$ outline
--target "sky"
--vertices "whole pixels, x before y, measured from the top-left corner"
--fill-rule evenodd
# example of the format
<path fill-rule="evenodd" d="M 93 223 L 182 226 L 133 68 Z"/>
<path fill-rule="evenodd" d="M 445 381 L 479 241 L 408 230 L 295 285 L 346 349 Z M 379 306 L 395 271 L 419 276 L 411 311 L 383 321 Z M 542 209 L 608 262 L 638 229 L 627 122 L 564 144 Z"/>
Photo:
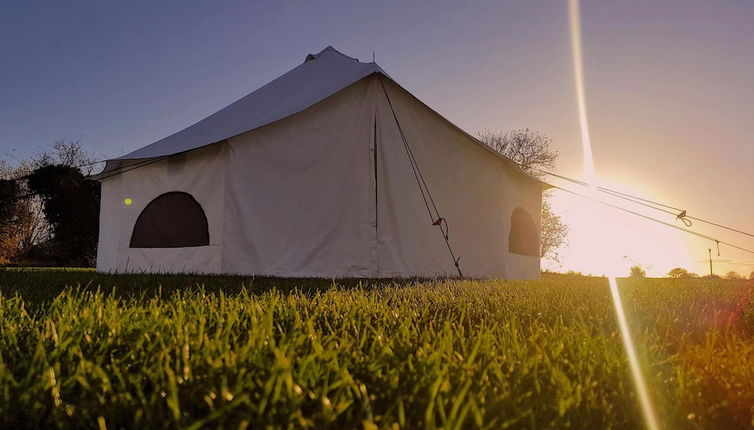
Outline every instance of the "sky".
<path fill-rule="evenodd" d="M 0 2 L 0 159 L 25 159 L 61 138 L 79 139 L 86 149 L 102 158 L 116 157 L 163 138 L 211 114 L 301 63 L 308 53 L 316 53 L 329 45 L 363 61 L 375 60 L 398 82 L 448 119 L 472 134 L 482 130 L 527 128 L 548 134 L 560 156 L 555 170 L 570 177 L 584 178 L 566 1 L 403 2 L 295 1 L 280 2 L 132 1 Z M 749 1 L 582 1 L 581 10 L 586 99 L 598 184 L 686 209 L 689 214 L 754 233 L 754 200 L 750 191 L 754 178 L 754 3 Z M 660 275 L 679 265 L 701 274 L 708 273 L 708 248 L 712 248 L 714 272 L 722 275 L 732 269 L 746 275 L 754 270 L 754 255 L 722 246 L 718 257 L 715 243 L 603 207 L 599 208 L 558 190 L 553 193 L 553 208 L 572 229 L 559 264 L 545 263 L 547 268 L 596 274 L 627 273 L 629 265 L 642 265 L 652 275 Z M 754 250 L 754 238 L 696 224 L 691 229 Z M 670 215 L 629 205 L 631 209 L 683 226 Z"/>

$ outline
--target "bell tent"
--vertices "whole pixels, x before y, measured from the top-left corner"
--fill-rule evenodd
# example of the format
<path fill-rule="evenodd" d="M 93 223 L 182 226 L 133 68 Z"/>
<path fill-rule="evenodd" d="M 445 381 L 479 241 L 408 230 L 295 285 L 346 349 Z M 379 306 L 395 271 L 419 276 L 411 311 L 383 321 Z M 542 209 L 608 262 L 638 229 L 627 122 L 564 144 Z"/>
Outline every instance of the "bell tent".
<path fill-rule="evenodd" d="M 227 107 L 181 131 L 107 163 L 105 169 L 94 177 L 102 182 L 97 270 L 107 272 L 217 273 L 298 277 L 407 277 L 460 276 L 518 278 L 539 277 L 540 216 L 542 183 L 429 108 L 397 83 L 375 63 L 362 63 L 329 47 L 319 53 L 307 56 L 304 63 Z"/>

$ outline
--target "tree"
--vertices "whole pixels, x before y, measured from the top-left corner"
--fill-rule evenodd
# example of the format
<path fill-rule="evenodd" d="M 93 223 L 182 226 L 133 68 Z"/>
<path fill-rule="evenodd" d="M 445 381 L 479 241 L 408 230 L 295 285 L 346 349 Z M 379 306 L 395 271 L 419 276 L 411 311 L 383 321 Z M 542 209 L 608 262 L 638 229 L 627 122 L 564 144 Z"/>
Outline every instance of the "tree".
<path fill-rule="evenodd" d="M 491 130 L 485 130 L 477 134 L 478 138 L 493 149 L 515 162 L 524 170 L 536 176 L 542 176 L 541 170 L 553 169 L 559 154 L 551 149 L 552 140 L 544 134 L 526 129 L 517 129 L 506 132 Z"/>
<path fill-rule="evenodd" d="M 25 171 L 18 167 L 11 166 L 3 160 L 0 160 L 0 264 L 7 264 L 18 260 L 26 256 L 35 244 L 44 239 L 46 235 L 46 223 L 41 212 L 41 203 L 38 198 L 29 194 L 26 182 L 22 179 Z"/>
<path fill-rule="evenodd" d="M 678 267 L 673 269 L 668 272 L 668 277 L 673 278 L 684 278 L 689 277 L 689 273 L 686 269 Z"/>
<path fill-rule="evenodd" d="M 20 250 L 22 240 L 18 226 L 22 225 L 20 220 L 22 213 L 19 206 L 23 203 L 20 199 L 20 190 L 16 181 L 9 179 L 0 179 L 0 264 L 6 264 L 17 257 Z"/>
<path fill-rule="evenodd" d="M 535 177 L 543 176 L 542 170 L 553 169 L 559 154 L 551 148 L 552 140 L 544 134 L 526 129 L 518 129 L 505 132 L 492 130 L 488 130 L 478 133 L 478 138 L 484 143 L 496 151 L 515 162 L 525 171 Z M 549 194 L 544 194 L 542 204 L 541 247 L 540 254 L 542 258 L 548 258 L 559 263 L 559 256 L 558 249 L 565 245 L 568 228 L 556 214 L 552 212 L 549 200 Z"/>
<path fill-rule="evenodd" d="M 735 271 L 730 271 L 726 273 L 724 277 L 729 280 L 742 280 L 743 278 L 742 276 Z"/>
<path fill-rule="evenodd" d="M 87 180 L 79 169 L 73 167 L 56 164 L 38 168 L 28 175 L 28 184 L 30 192 L 40 197 L 42 201 L 44 215 L 50 226 L 50 254 L 55 263 L 69 265 L 91 265 L 95 258 L 99 216 L 99 183 Z"/>
<path fill-rule="evenodd" d="M 637 265 L 636 266 L 632 266 L 630 269 L 630 277 L 635 278 L 645 278 L 646 276 L 646 271 L 641 267 Z"/>
<path fill-rule="evenodd" d="M 749 278 L 747 278 L 751 281 L 754 281 L 754 271 L 753 271 L 749 274 Z"/>
<path fill-rule="evenodd" d="M 60 242 L 55 243 L 53 224 L 48 218 L 49 212 L 45 206 L 50 204 L 49 200 L 31 187 L 29 179 L 33 177 L 41 178 L 33 173 L 53 165 L 69 167 L 79 173 L 74 182 L 82 180 L 84 176 L 92 173 L 96 164 L 91 155 L 85 151 L 78 140 L 68 139 L 60 139 L 52 145 L 51 150 L 42 152 L 27 160 L 18 160 L 14 167 L 0 159 L 0 180 L 6 180 L 0 188 L 0 204 L 2 213 L 0 217 L 0 264 L 23 261 L 37 264 L 81 264 L 89 262 L 93 259 L 93 249 L 90 235 L 92 218 L 88 215 L 83 215 L 79 222 L 90 226 L 81 226 L 84 236 L 74 238 L 69 242 L 74 248 L 85 249 L 81 254 L 64 253 L 58 256 Z M 84 190 L 93 186 L 97 188 L 96 195 L 83 199 L 84 214 L 91 210 L 98 211 L 99 194 L 97 185 L 88 183 L 68 191 L 71 202 L 80 200 L 79 189 Z M 98 218 L 94 220 L 95 242 Z M 65 180 L 58 185 L 65 185 Z M 68 262 L 66 258 L 74 258 Z M 58 230 L 57 236 L 62 236 Z"/>
<path fill-rule="evenodd" d="M 668 275 L 667 276 L 671 278 L 696 278 L 700 276 L 697 273 L 689 272 L 686 269 L 678 267 L 680 268 L 675 268 L 669 271 Z"/>
<path fill-rule="evenodd" d="M 98 162 L 94 160 L 91 154 L 84 150 L 78 138 L 76 140 L 64 138 L 55 142 L 52 147 L 53 151 L 47 154 L 53 161 L 47 164 L 57 164 L 78 169 L 84 176 L 88 176 L 92 174 Z"/>
<path fill-rule="evenodd" d="M 540 256 L 543 258 L 549 258 L 555 262 L 559 262 L 559 249 L 565 242 L 568 231 L 568 227 L 564 224 L 556 214 L 552 212 L 549 199 L 544 197 L 542 201 L 541 244 L 541 249 Z"/>
<path fill-rule="evenodd" d="M 24 160 L 20 161 L 16 171 L 22 175 L 27 175 L 39 168 L 51 165 L 61 165 L 78 169 L 85 176 L 91 175 L 98 163 L 91 154 L 85 150 L 78 139 L 62 138 L 54 142 L 51 146 L 51 150 L 40 152 L 28 160 Z"/>

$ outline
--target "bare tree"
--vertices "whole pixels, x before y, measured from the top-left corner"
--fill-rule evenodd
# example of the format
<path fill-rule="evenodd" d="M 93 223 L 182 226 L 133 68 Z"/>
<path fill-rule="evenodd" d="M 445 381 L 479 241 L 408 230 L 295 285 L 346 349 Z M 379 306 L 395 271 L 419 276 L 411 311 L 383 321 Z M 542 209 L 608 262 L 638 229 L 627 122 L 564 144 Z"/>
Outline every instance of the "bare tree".
<path fill-rule="evenodd" d="M 529 173 L 538 177 L 542 175 L 541 170 L 553 169 L 559 155 L 557 151 L 551 150 L 552 139 L 545 134 L 527 129 L 518 129 L 505 132 L 493 130 L 485 130 L 477 134 L 478 138 L 493 149 L 511 159 Z"/>
<path fill-rule="evenodd" d="M 554 168 L 559 153 L 551 149 L 552 140 L 544 134 L 526 129 L 518 129 L 506 132 L 491 130 L 486 130 L 478 133 L 478 138 L 484 143 L 496 151 L 516 162 L 524 171 L 536 177 L 542 177 L 542 171 Z M 566 242 L 568 228 L 562 221 L 559 216 L 552 212 L 548 194 L 544 194 L 542 204 L 541 247 L 541 257 L 549 259 L 555 262 L 559 262 L 559 255 L 558 251 Z"/>
<path fill-rule="evenodd" d="M 77 168 L 85 176 L 89 176 L 93 172 L 95 167 L 98 163 L 91 154 L 84 150 L 80 143 L 80 139 L 60 139 L 53 144 L 53 153 L 54 164 L 59 164 L 65 166 Z"/>
<path fill-rule="evenodd" d="M 16 171 L 22 175 L 27 175 L 39 168 L 51 165 L 60 165 L 79 169 L 85 176 L 89 176 L 94 170 L 98 162 L 93 155 L 86 151 L 81 144 L 80 139 L 62 138 L 51 144 L 51 150 L 40 152 L 28 160 L 21 160 Z"/>

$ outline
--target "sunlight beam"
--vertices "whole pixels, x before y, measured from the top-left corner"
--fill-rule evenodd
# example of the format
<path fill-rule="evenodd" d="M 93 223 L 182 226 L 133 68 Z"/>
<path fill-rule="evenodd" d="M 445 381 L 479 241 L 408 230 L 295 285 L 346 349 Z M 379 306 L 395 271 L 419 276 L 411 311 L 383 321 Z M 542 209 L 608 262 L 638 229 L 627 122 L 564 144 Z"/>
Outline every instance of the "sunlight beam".
<path fill-rule="evenodd" d="M 581 24 L 579 0 L 569 0 L 569 7 L 571 44 L 577 100 L 579 121 L 582 141 L 583 167 L 586 175 L 586 179 L 591 187 L 595 187 L 596 178 L 587 116 L 584 85 L 581 32 Z"/>
<path fill-rule="evenodd" d="M 617 284 L 616 278 L 611 276 L 608 279 L 612 298 L 615 305 L 616 313 L 623 341 L 633 378 L 639 397 L 646 424 L 649 430 L 655 430 L 660 428 L 658 424 L 650 398 L 642 373 L 625 315 Z"/>
<path fill-rule="evenodd" d="M 569 0 L 569 19 L 575 83 L 583 153 L 583 166 L 587 182 L 591 188 L 590 195 L 594 203 L 595 219 L 599 219 L 596 197 L 596 171 L 593 158 L 586 108 L 583 69 L 581 31 L 580 7 L 579 0 Z M 660 428 L 649 395 L 626 319 L 615 276 L 608 276 L 608 280 L 617 318 L 634 383 L 638 394 L 645 424 L 649 430 L 656 430 Z"/>

